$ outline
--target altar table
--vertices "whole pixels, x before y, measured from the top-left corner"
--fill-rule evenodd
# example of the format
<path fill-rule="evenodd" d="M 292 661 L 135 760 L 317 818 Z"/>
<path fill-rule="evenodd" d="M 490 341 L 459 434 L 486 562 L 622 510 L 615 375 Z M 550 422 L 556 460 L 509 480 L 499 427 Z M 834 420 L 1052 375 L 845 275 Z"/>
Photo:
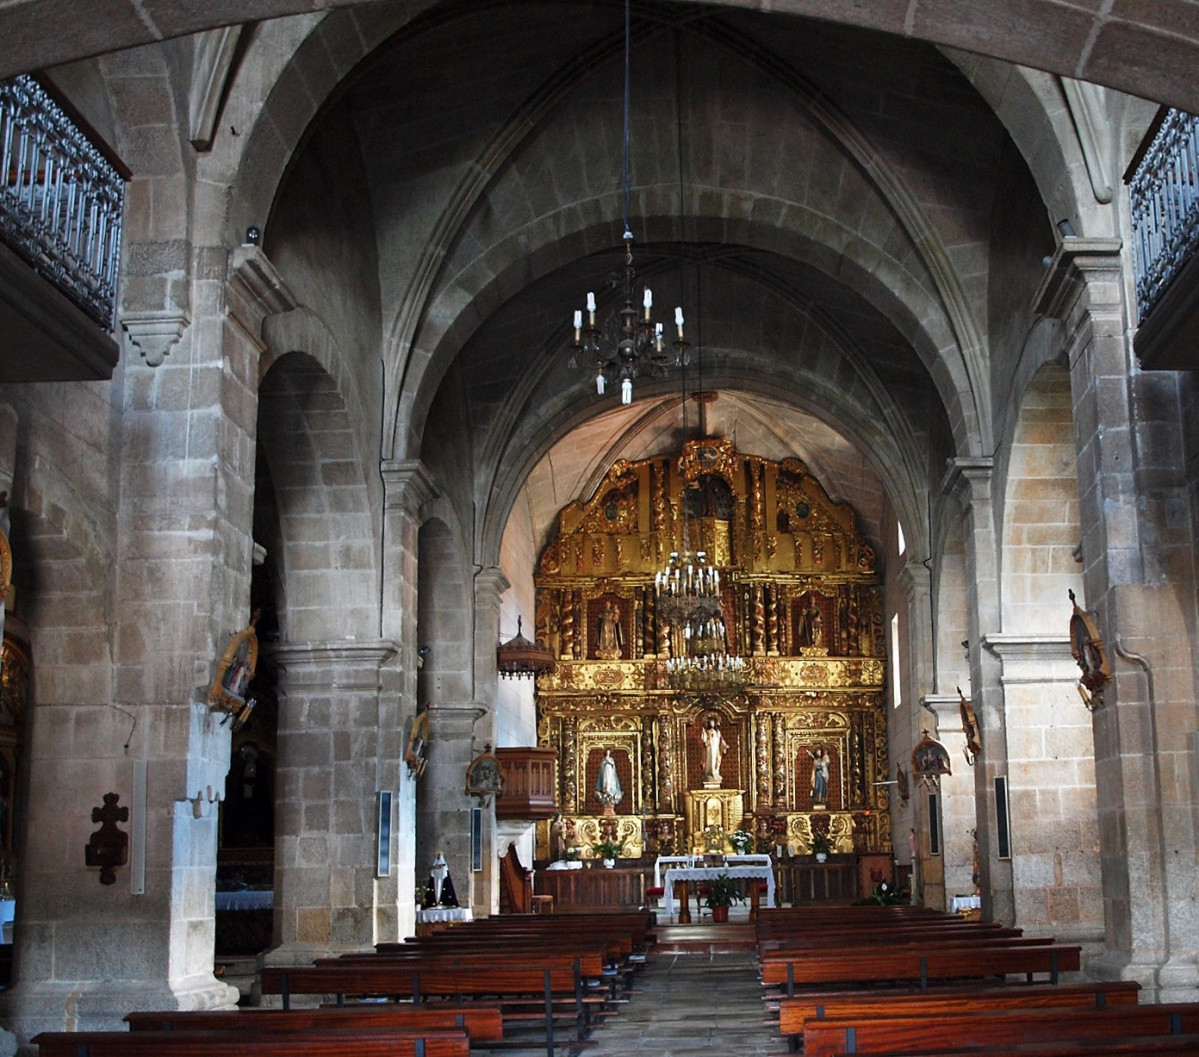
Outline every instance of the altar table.
<path fill-rule="evenodd" d="M 711 880 L 724 874 L 734 879 L 744 878 L 767 882 L 767 906 L 775 907 L 775 881 L 772 867 L 768 863 L 764 865 L 709 867 L 696 867 L 676 866 L 666 869 L 664 877 L 664 908 L 667 915 L 674 916 L 674 883 Z M 690 922 L 689 892 L 685 890 L 679 916 L 680 923 Z M 756 886 L 751 888 L 751 911 L 758 905 Z"/>
<path fill-rule="evenodd" d="M 657 857 L 654 868 L 654 887 L 662 887 L 662 876 L 661 871 L 664 865 L 675 864 L 686 866 L 696 866 L 698 861 L 703 856 L 691 855 L 669 855 Z M 724 857 L 728 866 L 751 865 L 771 865 L 771 856 L 767 854 L 730 854 Z"/>

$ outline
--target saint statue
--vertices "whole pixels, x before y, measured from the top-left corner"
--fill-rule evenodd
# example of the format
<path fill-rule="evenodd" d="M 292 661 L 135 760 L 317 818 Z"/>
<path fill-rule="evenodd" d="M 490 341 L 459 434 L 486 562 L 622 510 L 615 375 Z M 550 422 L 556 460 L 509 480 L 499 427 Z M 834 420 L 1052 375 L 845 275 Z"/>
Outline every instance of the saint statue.
<path fill-rule="evenodd" d="M 619 659 L 622 655 L 623 639 L 619 609 L 612 600 L 608 598 L 597 618 L 597 655 L 600 659 L 611 660 Z"/>
<path fill-rule="evenodd" d="M 823 615 L 814 598 L 809 598 L 808 604 L 802 612 L 799 640 L 801 646 L 819 647 L 824 646 Z"/>
<path fill-rule="evenodd" d="M 604 814 L 614 814 L 614 805 L 619 804 L 623 798 L 623 792 L 616 766 L 610 749 L 606 749 L 600 764 L 595 787 L 596 798 L 604 805 Z"/>
<path fill-rule="evenodd" d="M 705 752 L 703 778 L 705 787 L 719 787 L 722 781 L 721 768 L 722 757 L 728 749 L 728 744 L 723 737 L 718 724 L 715 718 L 709 718 L 706 723 L 701 733 L 701 739 L 705 748 Z"/>
<path fill-rule="evenodd" d="M 811 801 L 813 806 L 827 804 L 829 775 L 830 769 L 830 758 L 824 749 L 818 748 L 812 753 L 813 763 L 811 777 Z"/>

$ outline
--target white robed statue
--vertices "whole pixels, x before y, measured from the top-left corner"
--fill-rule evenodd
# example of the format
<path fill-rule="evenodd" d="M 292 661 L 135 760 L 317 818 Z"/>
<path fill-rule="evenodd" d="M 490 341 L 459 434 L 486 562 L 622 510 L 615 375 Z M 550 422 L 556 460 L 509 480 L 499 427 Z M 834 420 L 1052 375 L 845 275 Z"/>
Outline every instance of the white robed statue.
<path fill-rule="evenodd" d="M 595 788 L 596 797 L 604 807 L 604 814 L 614 814 L 614 806 L 620 803 L 623 798 L 623 792 L 616 766 L 610 749 L 606 749 L 604 756 L 600 763 Z"/>

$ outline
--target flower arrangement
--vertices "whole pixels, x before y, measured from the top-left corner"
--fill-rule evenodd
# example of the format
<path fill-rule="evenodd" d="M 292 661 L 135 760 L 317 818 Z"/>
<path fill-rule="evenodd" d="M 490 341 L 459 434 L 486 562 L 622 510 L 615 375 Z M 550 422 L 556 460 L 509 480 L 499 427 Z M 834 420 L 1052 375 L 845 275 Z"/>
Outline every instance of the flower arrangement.
<path fill-rule="evenodd" d="M 591 844 L 592 849 L 597 855 L 606 860 L 611 859 L 615 859 L 619 856 L 623 849 L 623 842 L 619 842 L 606 840 Z"/>
<path fill-rule="evenodd" d="M 817 831 L 812 834 L 811 844 L 812 852 L 817 855 L 828 855 L 832 850 L 832 845 L 827 836 L 823 832 Z"/>
<path fill-rule="evenodd" d="M 754 838 L 750 833 L 742 829 L 738 829 L 729 835 L 729 842 L 732 846 L 736 854 L 741 855 L 748 854 L 753 850 L 754 844 Z"/>

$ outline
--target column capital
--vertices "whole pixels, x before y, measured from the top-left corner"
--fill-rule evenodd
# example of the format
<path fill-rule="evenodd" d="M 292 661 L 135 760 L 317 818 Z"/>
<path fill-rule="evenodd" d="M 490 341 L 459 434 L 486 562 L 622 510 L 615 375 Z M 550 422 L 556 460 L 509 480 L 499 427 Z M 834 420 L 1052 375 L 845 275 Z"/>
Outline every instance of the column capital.
<path fill-rule="evenodd" d="M 983 637 L 982 645 L 1001 660 L 1002 666 L 1001 683 L 1055 683 L 1075 681 L 1079 674 L 1072 653 L 1068 634 L 1054 635 L 1023 635 L 992 633 Z"/>
<path fill-rule="evenodd" d="M 961 718 L 960 698 L 958 694 L 928 694 L 920 697 L 920 705 L 936 716 L 938 736 L 948 733 L 963 733 L 963 726 Z"/>
<path fill-rule="evenodd" d="M 994 474 L 994 460 L 990 457 L 958 457 L 947 460 L 947 469 L 938 490 L 941 495 L 951 495 L 965 507 L 981 501 L 989 501 L 991 497 L 991 485 Z"/>
<path fill-rule="evenodd" d="M 280 685 L 285 689 L 296 689 L 300 687 L 354 689 L 379 689 L 381 668 L 398 654 L 400 644 L 389 640 L 358 641 L 345 640 L 334 642 L 306 643 L 269 643 L 262 647 L 263 656 L 271 658 L 280 668 Z"/>
<path fill-rule="evenodd" d="M 907 561 L 897 575 L 898 585 L 909 595 L 922 589 L 926 591 L 931 587 L 931 570 L 921 561 L 912 559 Z"/>
<path fill-rule="evenodd" d="M 231 255 L 229 264 L 228 303 L 230 317 L 257 343 L 262 344 L 262 323 L 268 316 L 289 311 L 297 307 L 296 299 L 268 257 L 258 245 L 236 247 Z"/>
<path fill-rule="evenodd" d="M 1120 239 L 1065 237 L 1058 246 L 1033 298 L 1033 308 L 1037 314 L 1051 318 L 1066 320 L 1086 288 L 1089 280 L 1104 272 L 1120 273 L 1122 269 L 1121 253 L 1122 243 Z"/>
<path fill-rule="evenodd" d="M 418 516 L 422 505 L 437 497 L 440 493 L 431 474 L 420 460 L 384 460 L 380 468 L 385 490 L 385 505 L 387 509 L 399 510 L 414 517 Z"/>
<path fill-rule="evenodd" d="M 512 586 L 509 580 L 499 567 L 491 566 L 481 570 L 474 576 L 476 606 L 499 606 L 500 596 Z"/>

